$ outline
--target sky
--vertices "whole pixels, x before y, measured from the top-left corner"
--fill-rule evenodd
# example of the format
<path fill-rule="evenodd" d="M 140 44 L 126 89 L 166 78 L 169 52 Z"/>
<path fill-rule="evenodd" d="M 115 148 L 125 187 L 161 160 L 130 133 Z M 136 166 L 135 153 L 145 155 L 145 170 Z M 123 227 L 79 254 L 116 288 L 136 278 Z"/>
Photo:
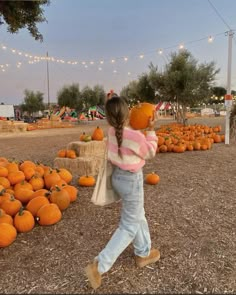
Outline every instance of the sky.
<path fill-rule="evenodd" d="M 38 28 L 44 39 L 42 43 L 34 39 L 26 29 L 19 30 L 18 34 L 12 34 L 7 31 L 6 25 L 0 25 L 0 103 L 11 104 L 21 104 L 24 100 L 24 91 L 27 89 L 35 92 L 39 91 L 43 93 L 45 102 L 57 102 L 57 93 L 65 86 L 77 83 L 81 90 L 86 86 L 102 85 L 107 93 L 112 89 L 119 94 L 122 88 L 148 71 L 151 62 L 162 71 L 173 52 L 179 52 L 179 46 L 182 45 L 193 54 L 199 64 L 204 63 L 215 62 L 220 71 L 215 82 L 216 86 L 227 87 L 228 49 L 228 36 L 226 32 L 230 29 L 236 29 L 236 0 L 51 0 L 51 5 L 43 7 L 47 22 L 38 24 Z M 236 89 L 236 37 L 234 36 L 232 44 L 232 70 L 231 89 Z M 51 60 L 47 62 L 44 58 L 47 53 Z M 35 57 L 40 57 L 39 61 L 34 62 Z M 209 42 L 208 37 L 213 37 L 213 41 Z M 162 55 L 158 52 L 162 49 Z"/>

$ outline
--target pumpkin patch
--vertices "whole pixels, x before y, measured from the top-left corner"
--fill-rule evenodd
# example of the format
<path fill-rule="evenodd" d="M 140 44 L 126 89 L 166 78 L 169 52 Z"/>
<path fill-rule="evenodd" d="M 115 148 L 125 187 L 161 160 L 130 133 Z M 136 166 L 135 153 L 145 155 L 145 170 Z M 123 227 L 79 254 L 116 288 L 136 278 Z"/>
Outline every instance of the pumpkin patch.
<path fill-rule="evenodd" d="M 69 183 L 72 181 L 72 174 L 66 168 L 54 169 L 52 167 L 41 164 L 37 164 L 31 161 L 11 162 L 3 158 L 4 165 L 0 166 L 1 170 L 0 183 L 0 247 L 6 247 L 15 241 L 18 232 L 23 233 L 31 231 L 37 225 L 51 225 L 60 221 L 62 217 L 62 211 L 69 207 L 69 205 L 77 199 L 78 189 Z"/>

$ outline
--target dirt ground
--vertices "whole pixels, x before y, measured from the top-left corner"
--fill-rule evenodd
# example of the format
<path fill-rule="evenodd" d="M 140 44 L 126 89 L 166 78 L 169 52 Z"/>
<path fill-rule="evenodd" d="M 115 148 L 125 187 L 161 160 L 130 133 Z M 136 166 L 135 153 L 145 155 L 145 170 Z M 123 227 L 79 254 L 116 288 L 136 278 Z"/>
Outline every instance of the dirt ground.
<path fill-rule="evenodd" d="M 169 153 L 157 154 L 153 160 L 148 160 L 144 169 L 144 174 L 153 171 L 160 175 L 160 183 L 155 186 L 144 184 L 146 214 L 149 224 L 153 247 L 158 247 L 161 253 L 161 259 L 155 264 L 140 269 L 136 268 L 133 257 L 133 249 L 131 245 L 123 252 L 109 272 L 103 275 L 102 286 L 95 291 L 91 289 L 84 274 L 84 268 L 103 248 L 116 228 L 119 220 L 120 204 L 115 204 L 102 208 L 94 206 L 90 201 L 93 188 L 85 188 L 79 187 L 78 200 L 64 212 L 62 220 L 55 225 L 46 227 L 37 226 L 29 233 L 19 234 L 15 242 L 9 247 L 0 249 L 0 294 L 7 294 L 92 294 L 171 294 L 175 293 L 182 294 L 236 294 L 236 288 L 236 184 L 236 141 L 231 139 L 229 146 L 222 143 L 214 144 L 212 150 L 187 152 L 183 154 Z M 69 142 L 77 140 L 82 132 L 93 130 L 96 123 L 81 124 L 74 128 L 34 131 L 18 134 L 0 134 L 0 155 L 11 159 L 40 161 L 51 166 L 59 148 L 65 148 Z M 189 119 L 190 124 L 197 122 L 211 126 L 221 124 L 224 132 L 225 118 Z M 101 120 L 100 124 L 106 132 L 107 125 Z M 158 124 L 167 124 L 167 120 L 160 120 Z"/>

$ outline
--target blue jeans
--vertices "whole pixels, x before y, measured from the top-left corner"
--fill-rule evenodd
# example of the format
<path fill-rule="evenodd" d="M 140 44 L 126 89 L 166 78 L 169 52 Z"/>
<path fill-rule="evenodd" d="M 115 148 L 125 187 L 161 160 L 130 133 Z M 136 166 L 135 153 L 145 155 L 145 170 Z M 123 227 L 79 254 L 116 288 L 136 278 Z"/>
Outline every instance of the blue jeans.
<path fill-rule="evenodd" d="M 132 241 L 134 248 L 135 255 L 142 256 L 144 257 L 149 255 L 151 247 L 151 240 L 147 221 L 145 217 L 144 204 L 143 175 L 142 169 L 136 173 L 127 172 L 116 167 L 113 172 L 112 179 L 113 188 L 118 192 L 121 197 L 122 202 L 121 217 L 119 225 L 104 249 L 100 252 L 96 258 L 98 261 L 98 270 L 101 274 L 108 271 L 112 266 L 118 257 Z"/>

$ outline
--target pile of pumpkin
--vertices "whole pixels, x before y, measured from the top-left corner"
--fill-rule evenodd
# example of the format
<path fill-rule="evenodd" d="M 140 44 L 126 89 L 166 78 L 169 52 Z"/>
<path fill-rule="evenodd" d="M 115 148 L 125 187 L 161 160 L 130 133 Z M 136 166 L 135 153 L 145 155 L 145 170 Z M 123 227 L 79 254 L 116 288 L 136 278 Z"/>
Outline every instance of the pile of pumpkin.
<path fill-rule="evenodd" d="M 62 219 L 62 211 L 69 207 L 69 205 L 77 199 L 78 189 L 70 184 L 72 180 L 72 175 L 66 168 L 54 169 L 49 166 L 35 163 L 31 161 L 27 160 L 18 163 L 15 161 L 10 162 L 5 157 L 0 157 L 0 247 L 5 247 L 11 244 L 16 238 L 18 233 L 30 232 L 36 224 L 43 225 L 51 225 L 56 223 Z"/>
<path fill-rule="evenodd" d="M 156 132 L 158 139 L 158 145 L 157 152 L 174 152 L 181 153 L 186 151 L 199 150 L 207 150 L 211 148 L 213 143 L 225 142 L 225 137 L 223 134 L 219 134 L 221 131 L 221 126 L 217 125 L 218 126 L 211 127 L 204 125 L 199 124 L 184 126 L 183 124 L 173 123 L 172 124 L 162 125 Z M 149 103 L 143 102 L 145 103 L 140 103 L 132 108 L 130 112 L 130 124 L 132 128 L 137 129 L 145 129 L 148 125 L 149 119 L 154 117 L 155 111 L 155 106 Z"/>
<path fill-rule="evenodd" d="M 86 134 L 86 132 L 84 132 L 79 136 L 79 140 L 85 142 L 89 142 L 93 140 L 100 141 L 102 141 L 104 138 L 104 132 L 102 128 L 98 126 L 93 130 L 93 131 L 91 135 L 90 134 Z M 77 156 L 75 151 L 70 149 L 60 149 L 57 153 L 57 157 L 64 158 L 68 158 L 75 159 Z"/>
<path fill-rule="evenodd" d="M 221 126 L 219 125 L 212 127 L 205 125 L 198 124 L 185 126 L 183 124 L 173 123 L 172 124 L 162 125 L 156 132 L 158 139 L 158 147 L 157 152 L 172 152 L 181 153 L 186 151 L 201 150 L 206 150 L 211 149 L 213 143 L 217 143 L 224 142 L 225 138 L 224 134 L 219 134 L 221 131 Z"/>

